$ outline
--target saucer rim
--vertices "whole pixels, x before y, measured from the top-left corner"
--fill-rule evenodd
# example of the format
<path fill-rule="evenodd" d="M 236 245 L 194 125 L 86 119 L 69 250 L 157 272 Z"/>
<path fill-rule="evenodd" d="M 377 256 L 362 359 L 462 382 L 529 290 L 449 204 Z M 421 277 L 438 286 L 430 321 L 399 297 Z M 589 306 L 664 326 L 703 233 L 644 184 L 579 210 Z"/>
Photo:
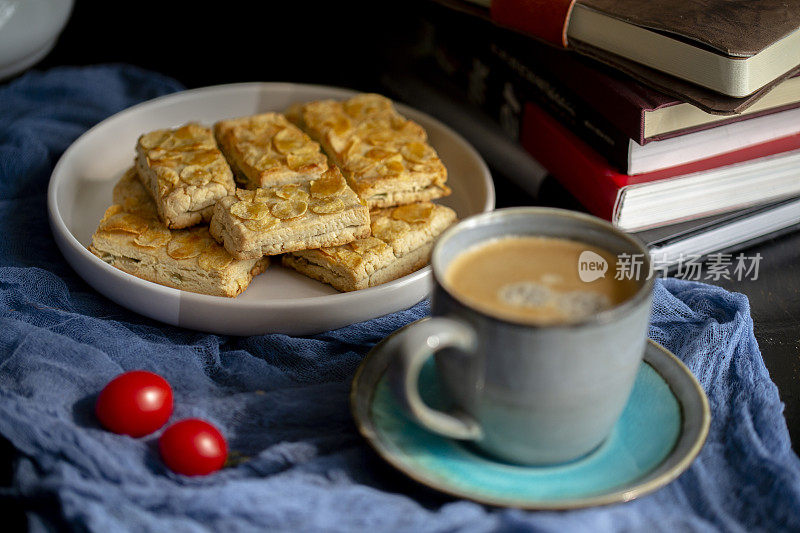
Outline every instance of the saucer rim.
<path fill-rule="evenodd" d="M 349 398 L 350 411 L 359 433 L 376 453 L 395 469 L 409 478 L 427 487 L 450 496 L 492 506 L 517 508 L 525 510 L 569 510 L 627 502 L 652 493 L 670 483 L 686 471 L 699 454 L 707 438 L 711 420 L 711 414 L 708 399 L 701 385 L 685 364 L 661 344 L 649 339 L 642 362 L 648 364 L 666 383 L 681 408 L 681 429 L 675 444 L 668 454 L 646 474 L 631 483 L 604 493 L 591 496 L 551 500 L 535 500 L 491 497 L 460 490 L 441 484 L 437 480 L 423 475 L 400 460 L 382 444 L 368 408 L 363 417 L 359 411 L 359 399 L 363 374 L 375 356 L 391 339 L 410 326 L 430 319 L 426 317 L 413 322 L 391 333 L 378 342 L 366 355 L 356 370 L 351 384 Z M 680 446 L 691 428 L 687 428 L 686 417 L 686 397 L 676 392 L 674 378 L 670 378 L 656 365 L 646 360 L 648 352 L 661 354 L 665 365 L 671 365 L 686 378 L 690 387 L 688 394 L 695 394 L 701 408 L 697 433 L 688 445 Z M 375 392 L 374 387 L 367 394 L 366 405 L 371 407 Z M 662 473 L 650 476 L 672 460 L 674 464 Z M 383 368 L 375 382 L 379 382 L 387 368 Z M 683 456 L 676 459 L 678 452 Z"/>

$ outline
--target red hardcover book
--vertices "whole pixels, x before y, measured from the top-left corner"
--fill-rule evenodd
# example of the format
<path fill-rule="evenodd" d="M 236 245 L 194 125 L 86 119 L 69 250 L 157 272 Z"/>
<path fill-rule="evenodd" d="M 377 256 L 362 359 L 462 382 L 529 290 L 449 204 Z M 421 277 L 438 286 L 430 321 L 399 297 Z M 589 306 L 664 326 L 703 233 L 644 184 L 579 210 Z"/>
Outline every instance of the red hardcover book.
<path fill-rule="evenodd" d="M 786 165 L 800 158 L 800 133 L 710 158 L 654 172 L 632 176 L 615 171 L 605 159 L 535 104 L 528 103 L 525 108 L 521 133 L 521 142 L 524 148 L 555 177 L 591 212 L 628 230 L 640 229 L 721 212 L 800 193 L 800 164 Z M 674 196 L 708 181 L 711 177 L 718 179 L 716 192 L 713 183 L 707 184 L 708 189 L 690 199 L 697 200 L 697 209 L 687 216 L 687 205 L 675 210 L 675 216 L 655 216 L 648 222 L 623 223 L 625 193 L 635 186 L 641 193 L 642 185 L 673 180 L 678 189 Z M 731 181 L 731 174 L 740 181 L 749 171 L 764 182 L 753 190 L 723 189 L 737 184 Z M 754 178 L 752 185 L 757 185 Z"/>

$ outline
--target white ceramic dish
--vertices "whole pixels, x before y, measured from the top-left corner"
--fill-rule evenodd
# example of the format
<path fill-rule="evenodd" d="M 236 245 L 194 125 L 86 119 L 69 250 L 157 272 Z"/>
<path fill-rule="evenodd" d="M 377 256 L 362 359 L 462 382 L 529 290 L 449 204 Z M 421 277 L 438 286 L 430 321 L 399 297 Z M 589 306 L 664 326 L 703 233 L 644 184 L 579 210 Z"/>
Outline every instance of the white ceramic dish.
<path fill-rule="evenodd" d="M 0 79 L 8 78 L 36 64 L 50 52 L 67 21 L 72 10 L 73 0 L 0 0 Z"/>
<path fill-rule="evenodd" d="M 330 287 L 275 264 L 253 281 L 245 293 L 234 299 L 196 294 L 162 286 L 139 279 L 114 268 L 97 258 L 86 249 L 92 234 L 110 201 L 113 186 L 132 162 L 135 143 L 141 133 L 155 129 L 176 126 L 193 120 L 208 124 L 223 118 L 284 109 L 293 102 L 327 98 L 345 98 L 355 93 L 346 89 L 287 83 L 246 83 L 196 89 L 159 98 L 122 111 L 92 128 L 70 146 L 56 165 L 49 184 L 48 204 L 51 226 L 57 244 L 70 265 L 95 289 L 119 304 L 141 314 L 174 325 L 222 334 L 247 335 L 268 333 L 309 334 L 336 328 L 407 308 L 425 297 L 431 288 L 430 267 L 384 285 L 349 293 L 339 293 Z M 441 123 L 419 111 L 400 105 L 399 111 L 424 126 L 432 143 L 448 169 L 452 195 L 440 202 L 455 209 L 460 218 L 494 209 L 495 196 L 491 176 L 481 157 L 463 138 Z"/>

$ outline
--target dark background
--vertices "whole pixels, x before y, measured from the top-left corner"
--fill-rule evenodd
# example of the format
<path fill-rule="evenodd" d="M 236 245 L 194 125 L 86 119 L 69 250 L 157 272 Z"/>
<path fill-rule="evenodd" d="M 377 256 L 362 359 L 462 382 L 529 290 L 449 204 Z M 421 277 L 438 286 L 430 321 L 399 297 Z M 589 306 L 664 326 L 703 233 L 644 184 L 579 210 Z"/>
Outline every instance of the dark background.
<path fill-rule="evenodd" d="M 378 76 L 395 55 L 394 50 L 403 49 L 417 38 L 413 6 L 424 3 L 412 1 L 395 4 L 391 10 L 377 2 L 351 1 L 340 2 L 268 1 L 227 0 L 211 2 L 162 1 L 131 4 L 91 0 L 76 0 L 72 16 L 57 45 L 47 58 L 35 68 L 39 69 L 63 65 L 84 65 L 125 62 L 161 72 L 177 79 L 189 87 L 246 81 L 291 81 L 345 86 L 367 90 L 379 89 Z"/>
<path fill-rule="evenodd" d="M 130 63 L 177 78 L 188 87 L 247 81 L 291 81 L 343 86 L 363 90 L 384 92 L 394 97 L 401 93 L 391 80 L 415 80 L 427 77 L 414 67 L 429 24 L 442 24 L 439 10 L 423 0 L 396 2 L 250 2 L 232 0 L 210 3 L 190 2 L 170 2 L 125 4 L 105 1 L 77 0 L 71 19 L 54 50 L 36 69 L 103 63 Z M 800 439 L 800 233 L 769 240 L 746 252 L 750 255 L 759 252 L 763 257 L 759 279 L 739 282 L 723 280 L 720 284 L 730 290 L 743 292 L 750 298 L 756 334 L 768 369 L 779 389 L 795 449 Z M 559 187 L 550 183 L 546 201 L 529 194 L 508 180 L 507 169 L 498 168 L 494 157 L 484 151 L 495 178 L 498 206 L 542 204 L 574 206 Z M 415 105 L 437 115 L 434 102 L 414 101 Z M 0 474 L 0 484 L 11 479 L 7 462 Z M 12 451 L 6 442 L 0 446 L 0 455 L 8 456 Z M 447 82 L 423 80 L 437 85 L 447 95 Z M 482 35 L 464 34 L 464 40 L 481 39 Z M 464 114 L 480 113 L 464 106 Z"/>

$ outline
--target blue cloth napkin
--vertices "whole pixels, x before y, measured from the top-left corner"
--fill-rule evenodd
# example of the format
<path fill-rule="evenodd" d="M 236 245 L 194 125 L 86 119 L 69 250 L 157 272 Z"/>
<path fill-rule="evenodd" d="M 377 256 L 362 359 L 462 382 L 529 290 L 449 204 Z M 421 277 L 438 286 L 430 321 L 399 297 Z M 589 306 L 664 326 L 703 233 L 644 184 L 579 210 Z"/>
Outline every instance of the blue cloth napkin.
<path fill-rule="evenodd" d="M 403 312 L 308 338 L 269 335 L 240 338 L 211 335 L 165 326 L 129 312 L 94 292 L 66 266 L 49 233 L 45 201 L 46 182 L 57 157 L 78 134 L 104 117 L 136 102 L 181 88 L 175 81 L 131 67 L 113 66 L 31 73 L 0 89 L 0 361 L 0 432 L 16 450 L 12 487 L 0 488 L 2 500 L 26 511 L 34 531 L 67 526 L 96 531 L 204 531 L 321 530 L 334 531 L 567 530 L 738 531 L 800 529 L 800 461 L 792 451 L 776 387 L 769 378 L 754 337 L 747 298 L 715 287 L 670 279 L 657 284 L 650 335 L 683 359 L 706 388 L 714 415 L 708 441 L 693 466 L 676 481 L 653 494 L 630 503 L 570 512 L 530 512 L 492 508 L 440 495 L 411 482 L 381 462 L 358 437 L 348 411 L 348 385 L 358 363 L 376 340 L 429 312 L 425 302 Z M 209 419 L 225 433 L 238 463 L 208 477 L 188 478 L 172 474 L 160 463 L 155 446 L 157 434 L 136 440 L 101 430 L 92 414 L 95 395 L 115 374 L 132 369 L 147 369 L 164 375 L 174 387 L 176 405 L 173 420 L 195 416 Z"/>

